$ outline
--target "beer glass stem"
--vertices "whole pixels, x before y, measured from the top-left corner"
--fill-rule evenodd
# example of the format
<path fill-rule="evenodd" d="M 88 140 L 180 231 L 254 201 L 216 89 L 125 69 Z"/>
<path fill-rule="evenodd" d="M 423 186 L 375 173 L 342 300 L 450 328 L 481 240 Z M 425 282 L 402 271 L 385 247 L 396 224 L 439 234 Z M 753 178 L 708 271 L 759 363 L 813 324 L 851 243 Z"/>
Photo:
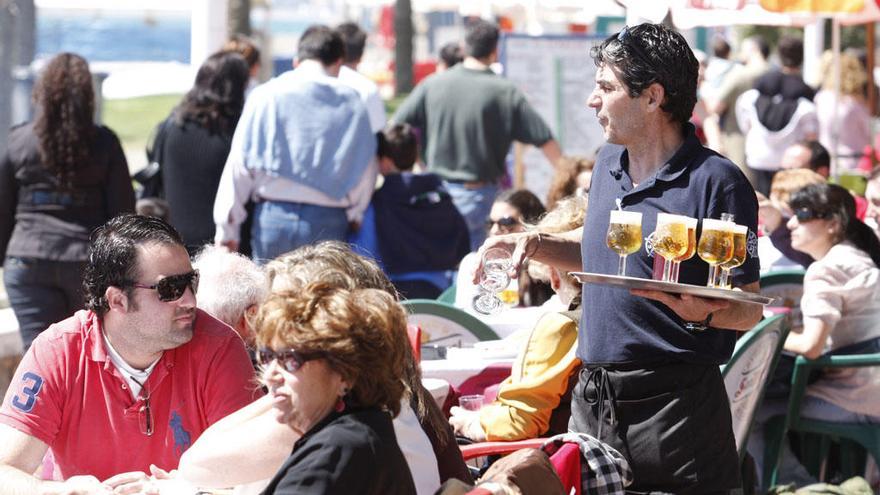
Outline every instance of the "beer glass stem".
<path fill-rule="evenodd" d="M 730 271 L 730 270 L 722 267 L 721 272 L 720 278 L 719 287 L 727 289 L 727 288 L 731 288 L 728 286 L 728 282 Z"/>
<path fill-rule="evenodd" d="M 716 265 L 714 264 L 710 264 L 708 274 L 707 287 L 715 287 L 715 273 Z"/>
<path fill-rule="evenodd" d="M 662 280 L 668 282 L 673 282 L 672 278 L 673 274 L 672 271 L 672 267 L 673 261 L 669 259 L 664 259 L 664 264 L 663 271 Z"/>
<path fill-rule="evenodd" d="M 627 255 L 620 255 L 617 275 L 620 276 L 625 276 L 626 259 Z"/>
<path fill-rule="evenodd" d="M 679 278 L 679 274 L 680 262 L 678 261 L 673 261 L 672 264 L 671 271 L 672 269 L 671 277 L 670 281 L 673 282 L 677 283 Z"/>

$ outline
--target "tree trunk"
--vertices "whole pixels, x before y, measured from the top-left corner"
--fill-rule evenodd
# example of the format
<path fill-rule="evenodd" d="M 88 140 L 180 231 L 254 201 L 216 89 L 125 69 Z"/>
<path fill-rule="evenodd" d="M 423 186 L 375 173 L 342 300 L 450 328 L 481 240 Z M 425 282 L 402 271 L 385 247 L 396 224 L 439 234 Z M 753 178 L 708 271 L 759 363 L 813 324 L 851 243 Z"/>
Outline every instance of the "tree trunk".
<path fill-rule="evenodd" d="M 394 19 L 395 41 L 395 90 L 396 94 L 406 93 L 412 90 L 413 84 L 413 41 L 414 31 L 412 19 L 411 0 L 396 0 Z"/>
<path fill-rule="evenodd" d="M 228 7 L 228 18 L 227 33 L 230 37 L 235 34 L 252 35 L 252 30 L 250 20 L 251 0 L 229 0 Z"/>

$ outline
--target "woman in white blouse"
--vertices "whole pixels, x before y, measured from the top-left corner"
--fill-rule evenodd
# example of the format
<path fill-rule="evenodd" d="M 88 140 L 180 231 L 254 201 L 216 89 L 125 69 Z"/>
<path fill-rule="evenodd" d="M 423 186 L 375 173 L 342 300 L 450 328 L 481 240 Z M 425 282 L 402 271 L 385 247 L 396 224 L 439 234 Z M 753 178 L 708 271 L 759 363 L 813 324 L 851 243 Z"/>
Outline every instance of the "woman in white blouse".
<path fill-rule="evenodd" d="M 803 332 L 789 334 L 784 346 L 785 350 L 812 359 L 845 347 L 848 352 L 875 352 L 880 330 L 880 242 L 868 226 L 855 217 L 855 200 L 845 188 L 835 185 L 823 183 L 808 186 L 793 194 L 790 205 L 794 213 L 787 225 L 792 232 L 792 247 L 810 255 L 815 259 L 806 272 L 801 307 L 803 314 Z M 801 416 L 829 421 L 880 423 L 880 368 L 861 368 L 826 370 L 814 383 L 809 385 L 802 405 Z M 759 462 L 763 449 L 763 420 L 785 412 L 787 400 L 765 401 L 750 437 L 749 451 Z M 814 481 L 785 446 L 780 467 L 779 482 L 805 484 Z"/>

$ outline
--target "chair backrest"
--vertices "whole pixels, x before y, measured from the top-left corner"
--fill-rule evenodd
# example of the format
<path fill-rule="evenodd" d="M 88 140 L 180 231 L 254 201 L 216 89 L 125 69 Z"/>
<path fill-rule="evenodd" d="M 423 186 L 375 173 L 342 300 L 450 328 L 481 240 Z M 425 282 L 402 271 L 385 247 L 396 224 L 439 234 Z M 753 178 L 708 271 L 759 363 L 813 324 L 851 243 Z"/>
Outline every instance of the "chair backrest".
<path fill-rule="evenodd" d="M 402 305 L 409 311 L 408 323 L 418 325 L 422 331 L 424 343 L 456 344 L 472 343 L 485 340 L 496 340 L 500 338 L 494 330 L 474 316 L 450 304 L 428 299 L 414 299 L 402 301 Z"/>
<path fill-rule="evenodd" d="M 800 269 L 788 269 L 775 271 L 763 274 L 760 278 L 760 289 L 761 295 L 775 298 L 775 301 L 768 307 L 784 307 L 791 310 L 791 329 L 801 329 L 803 324 L 800 303 L 803 292 L 803 282 L 806 270 Z"/>
<path fill-rule="evenodd" d="M 763 320 L 738 341 L 732 357 L 723 368 L 722 373 L 730 404 L 737 449 L 741 460 L 745 453 L 745 448 L 755 412 L 762 399 L 764 392 L 775 367 L 785 339 L 791 328 L 786 314 L 777 314 Z"/>
<path fill-rule="evenodd" d="M 436 301 L 444 302 L 450 304 L 454 304 L 456 295 L 456 287 L 458 286 L 454 283 L 448 287 L 437 297 Z"/>

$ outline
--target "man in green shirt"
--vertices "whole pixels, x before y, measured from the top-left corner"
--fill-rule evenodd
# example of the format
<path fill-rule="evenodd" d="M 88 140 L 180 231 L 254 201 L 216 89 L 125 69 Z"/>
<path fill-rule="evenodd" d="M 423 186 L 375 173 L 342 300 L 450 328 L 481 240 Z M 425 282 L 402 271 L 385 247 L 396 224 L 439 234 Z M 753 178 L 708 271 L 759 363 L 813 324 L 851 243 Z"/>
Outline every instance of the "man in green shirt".
<path fill-rule="evenodd" d="M 528 102 L 523 93 L 511 82 L 494 74 L 488 67 L 497 60 L 498 28 L 491 23 L 479 19 L 467 26 L 464 61 L 448 70 L 425 79 L 401 105 L 392 120 L 397 123 L 407 123 L 421 129 L 427 169 L 442 178 L 455 204 L 467 222 L 473 250 L 481 245 L 486 236 L 485 223 L 498 190 L 498 180 L 506 173 L 505 160 L 513 140 L 539 146 L 554 168 L 560 155 L 559 147 L 546 123 Z"/>

